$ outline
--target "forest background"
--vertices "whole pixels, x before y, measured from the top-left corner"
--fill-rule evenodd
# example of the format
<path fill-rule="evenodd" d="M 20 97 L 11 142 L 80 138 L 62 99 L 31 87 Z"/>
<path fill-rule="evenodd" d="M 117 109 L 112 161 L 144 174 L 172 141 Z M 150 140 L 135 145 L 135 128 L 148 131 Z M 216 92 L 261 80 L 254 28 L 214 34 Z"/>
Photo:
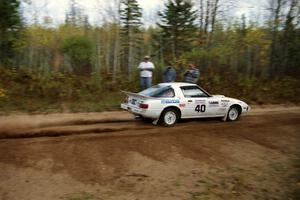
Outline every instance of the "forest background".
<path fill-rule="evenodd" d="M 300 99 L 300 4 L 298 0 L 264 0 L 261 17 L 255 17 L 255 11 L 250 18 L 245 15 L 237 16 L 230 13 L 238 1 L 224 0 L 165 0 L 163 8 L 155 12 L 155 22 L 145 23 L 143 12 L 137 0 L 114 0 L 107 6 L 99 6 L 97 13 L 102 16 L 101 21 L 92 24 L 86 12 L 76 0 L 70 0 L 68 8 L 65 12 L 64 22 L 56 23 L 46 12 L 38 16 L 39 10 L 31 0 L 0 0 L 0 113 L 9 113 L 13 111 L 23 111 L 35 113 L 46 112 L 82 112 L 110 110 L 118 109 L 123 97 L 119 90 L 139 91 L 139 86 L 137 65 L 145 55 L 150 55 L 155 66 L 153 82 L 158 83 L 162 81 L 162 73 L 167 63 L 171 61 L 177 72 L 177 81 L 182 81 L 182 75 L 189 62 L 194 62 L 200 70 L 201 74 L 198 84 L 211 93 L 224 95 L 242 99 L 251 104 L 298 104 Z M 32 16 L 33 21 L 27 21 L 24 12 L 24 5 L 33 8 Z"/>

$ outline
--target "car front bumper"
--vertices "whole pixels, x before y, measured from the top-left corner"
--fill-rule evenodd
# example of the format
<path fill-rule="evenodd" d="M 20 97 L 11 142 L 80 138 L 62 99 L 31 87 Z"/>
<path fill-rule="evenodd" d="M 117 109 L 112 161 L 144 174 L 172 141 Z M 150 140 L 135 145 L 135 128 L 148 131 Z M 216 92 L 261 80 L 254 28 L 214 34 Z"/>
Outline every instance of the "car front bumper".
<path fill-rule="evenodd" d="M 251 107 L 250 106 L 246 104 L 247 105 L 243 105 L 242 108 L 242 113 L 246 113 L 250 111 L 251 109 Z"/>

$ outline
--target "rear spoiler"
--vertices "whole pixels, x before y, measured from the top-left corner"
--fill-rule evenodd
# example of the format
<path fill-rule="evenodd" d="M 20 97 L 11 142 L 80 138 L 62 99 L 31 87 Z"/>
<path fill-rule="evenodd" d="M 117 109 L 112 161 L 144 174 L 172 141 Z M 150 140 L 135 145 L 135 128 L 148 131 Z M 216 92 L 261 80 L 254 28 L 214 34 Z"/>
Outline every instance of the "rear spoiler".
<path fill-rule="evenodd" d="M 124 91 L 122 91 L 120 92 L 127 94 L 125 95 L 136 97 L 144 100 L 147 99 L 155 99 L 157 98 L 153 97 L 146 96 L 136 93 Z"/>

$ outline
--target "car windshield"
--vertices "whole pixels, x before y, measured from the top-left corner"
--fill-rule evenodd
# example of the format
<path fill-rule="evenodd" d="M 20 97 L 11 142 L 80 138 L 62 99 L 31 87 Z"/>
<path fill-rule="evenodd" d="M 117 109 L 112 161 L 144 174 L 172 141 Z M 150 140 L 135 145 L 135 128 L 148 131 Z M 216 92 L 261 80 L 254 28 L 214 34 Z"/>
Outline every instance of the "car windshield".
<path fill-rule="evenodd" d="M 165 86 L 158 85 L 154 86 L 140 92 L 139 94 L 146 96 L 153 97 L 174 97 L 175 95 L 174 90 L 170 87 L 172 86 Z"/>

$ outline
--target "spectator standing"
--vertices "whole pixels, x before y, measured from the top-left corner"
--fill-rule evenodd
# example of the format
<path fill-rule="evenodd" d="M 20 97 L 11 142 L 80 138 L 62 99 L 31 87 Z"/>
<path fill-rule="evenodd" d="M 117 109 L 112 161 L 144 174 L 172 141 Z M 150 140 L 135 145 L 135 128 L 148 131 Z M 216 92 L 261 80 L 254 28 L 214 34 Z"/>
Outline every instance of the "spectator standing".
<path fill-rule="evenodd" d="M 191 63 L 188 65 L 188 69 L 184 74 L 184 82 L 193 83 L 197 83 L 198 79 L 199 79 L 200 73 L 199 69 L 197 69 L 195 65 Z"/>
<path fill-rule="evenodd" d="M 171 63 L 169 62 L 167 65 L 167 66 L 163 73 L 163 81 L 166 82 L 174 82 L 176 78 L 176 72 Z"/>
<path fill-rule="evenodd" d="M 151 87 L 152 83 L 152 73 L 155 67 L 153 63 L 151 61 L 150 63 L 150 58 L 149 56 L 145 56 L 144 59 L 144 61 L 139 64 L 138 68 L 140 71 L 140 82 L 141 90 L 144 90 L 150 87 Z"/>

